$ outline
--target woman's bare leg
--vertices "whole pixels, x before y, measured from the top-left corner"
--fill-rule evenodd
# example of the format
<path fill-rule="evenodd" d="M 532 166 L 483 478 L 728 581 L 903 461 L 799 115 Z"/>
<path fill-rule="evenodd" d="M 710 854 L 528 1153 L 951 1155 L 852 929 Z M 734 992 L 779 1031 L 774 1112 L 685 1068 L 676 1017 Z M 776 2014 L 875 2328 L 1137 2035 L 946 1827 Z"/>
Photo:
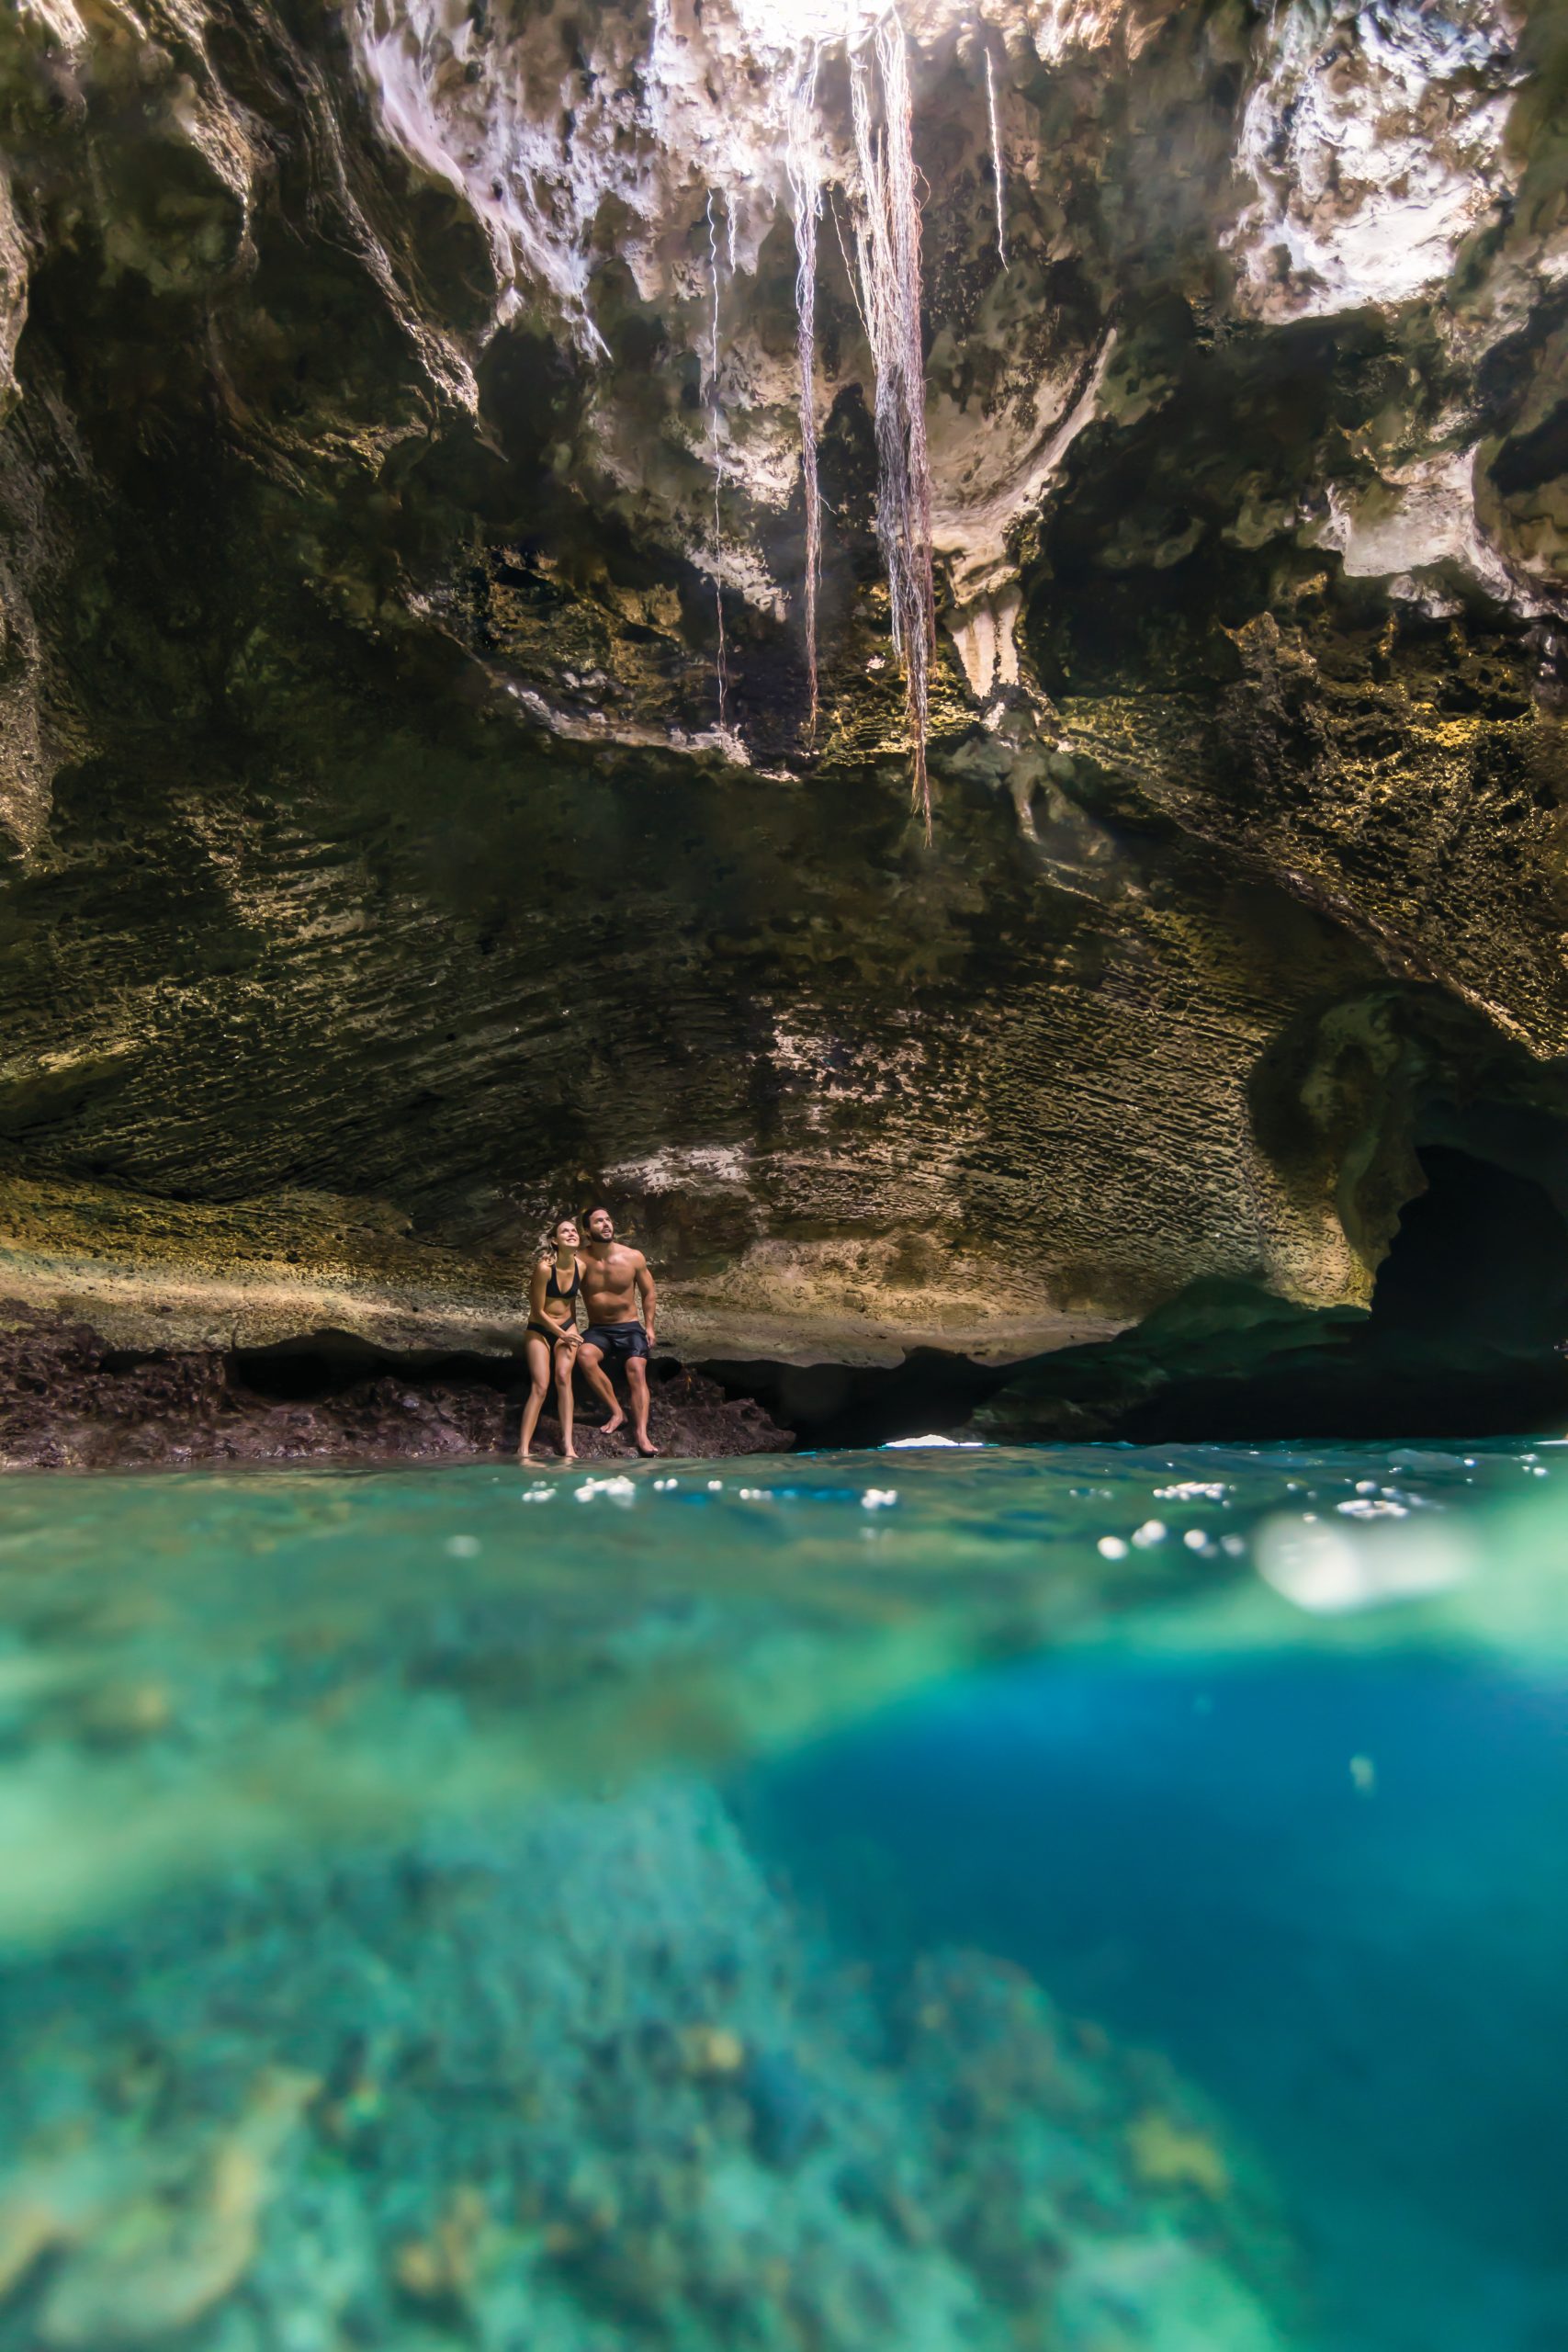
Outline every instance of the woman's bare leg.
<path fill-rule="evenodd" d="M 577 1351 L 573 1347 L 558 1347 L 554 1350 L 556 1361 L 555 1370 L 558 1398 L 558 1410 L 562 1436 L 562 1457 L 570 1461 L 578 1459 L 573 1443 L 573 1423 L 574 1405 L 572 1373 Z"/>
<path fill-rule="evenodd" d="M 551 1349 L 540 1335 L 530 1333 L 525 1338 L 525 1353 L 532 1385 L 523 1411 L 518 1459 L 525 1461 L 533 1459 L 532 1445 L 539 1416 L 549 1382 Z"/>

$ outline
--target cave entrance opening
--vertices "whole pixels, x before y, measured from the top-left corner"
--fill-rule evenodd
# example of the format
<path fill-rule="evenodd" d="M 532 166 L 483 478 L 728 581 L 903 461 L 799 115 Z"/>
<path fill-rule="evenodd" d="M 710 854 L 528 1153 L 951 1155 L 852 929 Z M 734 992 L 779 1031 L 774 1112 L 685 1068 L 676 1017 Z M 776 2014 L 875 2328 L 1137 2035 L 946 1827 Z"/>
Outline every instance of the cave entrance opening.
<path fill-rule="evenodd" d="M 1543 1113 L 1437 1103 L 1423 1117 L 1415 1142 L 1424 1188 L 1407 1197 L 1378 1274 L 1370 1311 L 1293 1309 L 1238 1284 L 1229 1298 L 1190 1298 L 1185 1317 L 1169 1311 L 1105 1343 L 1037 1360 L 987 1423 L 1016 1439 L 1086 1437 L 1143 1444 L 1479 1439 L 1568 1430 L 1568 1126 Z"/>
<path fill-rule="evenodd" d="M 1368 1336 L 1385 1345 L 1418 1345 L 1438 1363 L 1483 1364 L 1551 1356 L 1568 1335 L 1568 1224 L 1546 1185 L 1535 1175 L 1448 1144 L 1428 1144 L 1417 1153 L 1427 1188 L 1404 1204 L 1391 1250 L 1378 1272 Z"/>
<path fill-rule="evenodd" d="M 1496 1435 L 1563 1426 L 1568 1408 L 1568 1223 L 1551 1162 L 1563 1155 L 1564 1139 L 1553 1121 L 1544 1157 L 1538 1137 L 1530 1149 L 1516 1148 L 1508 1120 L 1500 1117 L 1495 1140 L 1478 1151 L 1450 1140 L 1420 1142 L 1416 1150 L 1427 1188 L 1405 1204 L 1390 1250 L 1379 1271 L 1368 1323 L 1345 1350 L 1341 1430 L 1348 1434 Z M 1454 1120 L 1438 1116 L 1427 1132 L 1454 1133 Z M 1488 1122 L 1472 1114 L 1464 1123 L 1467 1136 Z"/>
<path fill-rule="evenodd" d="M 1168 1387 L 1120 1432 L 1142 1439 L 1387 1439 L 1498 1436 L 1568 1427 L 1568 1227 L 1551 1170 L 1566 1141 L 1554 1124 L 1528 1148 L 1516 1148 L 1506 1118 L 1467 1114 L 1462 1129 L 1481 1148 L 1455 1143 L 1456 1117 L 1446 1104 L 1422 1129 L 1416 1152 L 1426 1186 L 1404 1203 L 1365 1319 L 1287 1361 L 1263 1362 L 1247 1381 Z"/>

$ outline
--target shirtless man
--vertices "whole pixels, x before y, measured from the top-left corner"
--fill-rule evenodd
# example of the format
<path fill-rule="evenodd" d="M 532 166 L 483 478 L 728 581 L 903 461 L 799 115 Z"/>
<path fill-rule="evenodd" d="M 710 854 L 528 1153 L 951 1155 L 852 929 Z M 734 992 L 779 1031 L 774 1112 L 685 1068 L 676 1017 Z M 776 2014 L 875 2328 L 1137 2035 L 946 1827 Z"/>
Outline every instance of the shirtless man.
<path fill-rule="evenodd" d="M 588 1320 L 578 1359 L 590 1386 L 611 1407 L 611 1419 L 604 1425 L 607 1435 L 622 1426 L 626 1418 L 604 1368 L 605 1356 L 624 1361 L 630 1399 L 637 1451 L 645 1456 L 658 1453 L 648 1436 L 649 1400 L 646 1361 L 655 1343 L 656 1285 L 643 1252 L 615 1242 L 613 1220 L 607 1209 L 598 1205 L 585 1220 L 588 1241 L 582 1262 L 581 1283 Z M 637 1318 L 637 1301 L 641 1304 L 641 1320 Z"/>

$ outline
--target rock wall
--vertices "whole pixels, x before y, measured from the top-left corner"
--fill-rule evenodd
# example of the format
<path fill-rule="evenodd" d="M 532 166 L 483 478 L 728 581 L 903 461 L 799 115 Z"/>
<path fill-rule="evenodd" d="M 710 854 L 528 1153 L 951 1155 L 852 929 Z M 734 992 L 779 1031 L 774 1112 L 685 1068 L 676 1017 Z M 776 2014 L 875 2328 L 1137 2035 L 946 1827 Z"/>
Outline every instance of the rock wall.
<path fill-rule="evenodd" d="M 1560 364 L 1568 326 L 1568 31 L 1560 7 L 1079 0 L 906 10 L 924 216 L 924 325 L 939 627 L 931 708 L 934 839 L 915 820 L 876 541 L 872 368 L 844 256 L 854 181 L 842 28 L 752 6 L 476 7 L 31 1 L 0 35 L 8 195 L 0 215 L 0 505 L 4 1289 L 134 1347 L 258 1345 L 330 1324 L 395 1348 L 513 1345 L 536 1236 L 557 1207 L 604 1190 L 665 1278 L 664 1335 L 685 1355 L 893 1363 L 917 1341 L 998 1361 L 1106 1337 L 1207 1282 L 1313 1308 L 1362 1305 L 1419 1171 L 1422 1123 L 1562 1114 L 1568 414 Z M 807 731 L 788 111 L 818 32 L 809 143 L 821 179 L 816 390 L 825 517 L 821 722 Z M 1003 267 L 986 62 L 998 96 Z"/>

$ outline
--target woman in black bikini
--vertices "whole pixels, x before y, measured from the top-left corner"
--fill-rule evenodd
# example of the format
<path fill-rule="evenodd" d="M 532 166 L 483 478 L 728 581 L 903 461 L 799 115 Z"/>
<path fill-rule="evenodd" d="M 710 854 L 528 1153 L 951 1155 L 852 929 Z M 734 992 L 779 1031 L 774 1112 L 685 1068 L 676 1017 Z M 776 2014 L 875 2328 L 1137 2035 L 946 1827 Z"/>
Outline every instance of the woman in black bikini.
<path fill-rule="evenodd" d="M 532 1386 L 523 1412 L 519 1460 L 532 1460 L 532 1443 L 553 1367 L 565 1460 L 574 1460 L 572 1374 L 579 1343 L 576 1306 L 581 1286 L 581 1263 L 576 1254 L 580 1241 L 579 1227 L 571 1218 L 561 1218 L 555 1227 L 552 1245 L 540 1255 L 532 1276 L 525 1349 Z"/>

